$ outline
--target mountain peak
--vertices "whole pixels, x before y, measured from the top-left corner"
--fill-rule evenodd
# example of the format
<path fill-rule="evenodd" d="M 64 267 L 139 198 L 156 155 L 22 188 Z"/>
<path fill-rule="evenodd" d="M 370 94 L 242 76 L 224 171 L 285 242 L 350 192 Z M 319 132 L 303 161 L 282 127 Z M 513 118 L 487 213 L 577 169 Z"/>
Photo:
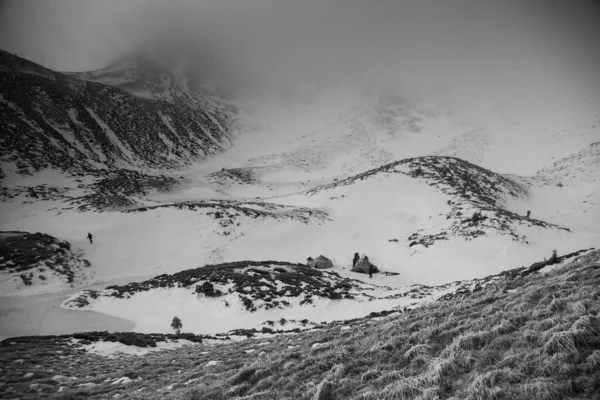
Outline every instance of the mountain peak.
<path fill-rule="evenodd" d="M 228 91 L 220 74 L 224 69 L 217 65 L 216 57 L 209 46 L 176 37 L 167 36 L 145 41 L 117 59 L 105 68 L 100 70 L 71 74 L 81 79 L 118 87 L 137 96 L 145 97 L 173 102 L 179 99 L 197 99 L 208 94 L 220 97 L 228 97 Z"/>

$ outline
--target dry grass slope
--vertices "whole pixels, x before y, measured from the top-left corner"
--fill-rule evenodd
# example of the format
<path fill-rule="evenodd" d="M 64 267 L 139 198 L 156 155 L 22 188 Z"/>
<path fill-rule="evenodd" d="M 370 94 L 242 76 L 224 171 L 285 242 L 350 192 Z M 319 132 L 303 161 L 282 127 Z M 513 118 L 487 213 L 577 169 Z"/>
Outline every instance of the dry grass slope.
<path fill-rule="evenodd" d="M 35 346 L 5 341 L 0 349 L 1 371 L 0 394 L 22 398 L 58 397 L 68 399 L 108 398 L 157 399 L 215 400 L 224 399 L 362 399 L 366 400 L 401 399 L 586 399 L 595 398 L 600 389 L 600 251 L 594 251 L 580 257 L 566 267 L 544 275 L 536 274 L 490 285 L 465 297 L 431 303 L 410 312 L 377 321 L 366 319 L 332 327 L 311 332 L 219 345 L 200 345 L 175 351 L 151 354 L 141 357 L 101 358 L 55 342 L 39 343 Z M 57 383 L 53 375 L 76 376 L 77 380 Z M 125 375 L 134 380 L 126 384 L 110 384 Z M 97 384 L 89 388 L 77 386 L 89 382 Z M 59 386 L 65 386 L 58 395 Z"/>

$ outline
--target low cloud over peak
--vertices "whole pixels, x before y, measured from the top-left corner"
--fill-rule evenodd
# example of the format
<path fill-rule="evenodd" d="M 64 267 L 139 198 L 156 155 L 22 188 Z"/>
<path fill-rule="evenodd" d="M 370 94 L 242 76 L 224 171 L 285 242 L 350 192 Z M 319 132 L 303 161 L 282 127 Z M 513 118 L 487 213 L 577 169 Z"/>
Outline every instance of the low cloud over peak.
<path fill-rule="evenodd" d="M 600 51 L 597 45 L 600 34 L 597 9 L 592 1 L 542 0 L 455 0 L 451 1 L 435 0 L 320 0 L 293 1 L 289 0 L 181 0 L 162 2 L 157 0 L 106 2 L 75 0 L 60 0 L 49 2 L 16 1 L 5 3 L 1 10 L 1 47 L 55 69 L 64 70 L 86 70 L 102 68 L 141 43 L 169 36 L 210 47 L 228 71 L 234 71 L 238 78 L 264 90 L 293 91 L 302 86 L 326 87 L 341 84 L 380 90 L 399 90 L 417 95 L 434 93 L 470 98 L 479 96 L 516 97 L 534 102 L 538 97 L 596 89 L 596 72 L 600 66 Z"/>

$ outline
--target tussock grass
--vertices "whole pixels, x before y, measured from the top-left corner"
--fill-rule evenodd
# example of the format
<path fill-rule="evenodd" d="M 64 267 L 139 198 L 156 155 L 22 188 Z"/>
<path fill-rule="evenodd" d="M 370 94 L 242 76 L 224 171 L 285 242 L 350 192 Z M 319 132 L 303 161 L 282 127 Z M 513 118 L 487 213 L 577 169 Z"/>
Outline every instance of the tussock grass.
<path fill-rule="evenodd" d="M 419 344 L 413 346 L 408 350 L 404 353 L 404 357 L 409 360 L 412 360 L 417 357 L 422 357 L 429 358 L 430 356 L 430 348 L 428 345 L 424 344 Z"/>
<path fill-rule="evenodd" d="M 334 389 L 332 383 L 326 380 L 324 380 L 319 386 L 316 393 L 315 392 L 314 400 L 335 400 Z"/>
<path fill-rule="evenodd" d="M 561 331 L 553 334 L 547 342 L 545 343 L 544 348 L 545 353 L 551 356 L 556 355 L 566 359 L 573 357 L 574 358 L 578 358 L 580 354 L 579 353 L 578 346 L 575 344 L 574 333 L 569 331 Z"/>
<path fill-rule="evenodd" d="M 409 378 L 407 379 L 403 379 L 398 382 L 393 383 L 384 389 L 382 393 L 380 398 L 383 400 L 390 400 L 395 399 L 404 400 L 413 399 L 422 393 L 424 389 L 421 388 L 420 382 L 413 378 Z"/>
<path fill-rule="evenodd" d="M 563 385 L 551 379 L 545 378 L 538 378 L 524 384 L 512 387 L 508 392 L 508 398 L 520 399 L 543 400 L 558 400 L 563 399 Z"/>
<path fill-rule="evenodd" d="M 594 352 L 588 356 L 585 365 L 586 370 L 590 372 L 596 372 L 596 371 L 600 372 L 600 350 L 594 350 Z"/>
<path fill-rule="evenodd" d="M 204 343 L 193 347 L 166 352 L 152 353 L 142 357 L 120 357 L 109 359 L 83 352 L 62 337 L 35 337 L 14 342 L 4 341 L 0 347 L 0 397 L 36 398 L 57 395 L 59 385 L 65 386 L 60 398 L 83 399 L 108 399 L 118 394 L 130 399 L 182 399 L 197 400 L 242 399 L 246 400 L 279 399 L 309 400 L 320 399 L 420 399 L 527 399 L 540 400 L 592 398 L 600 386 L 600 268 L 594 267 L 600 260 L 600 250 L 583 256 L 568 266 L 544 275 L 532 274 L 507 283 L 500 282 L 457 300 L 433 302 L 421 308 L 369 324 L 362 320 L 352 321 L 350 330 L 342 331 L 335 325 L 312 331 L 233 343 L 210 345 Z M 129 375 L 136 380 L 125 385 L 111 385 L 110 381 Z M 55 374 L 78 379 L 59 383 L 51 379 Z M 93 381 L 97 386 L 87 389 L 76 386 Z M 219 361 L 218 365 L 206 366 L 209 360 Z M 26 372 L 34 372 L 35 377 L 25 378 Z M 503 291 L 508 286 L 516 291 Z"/>

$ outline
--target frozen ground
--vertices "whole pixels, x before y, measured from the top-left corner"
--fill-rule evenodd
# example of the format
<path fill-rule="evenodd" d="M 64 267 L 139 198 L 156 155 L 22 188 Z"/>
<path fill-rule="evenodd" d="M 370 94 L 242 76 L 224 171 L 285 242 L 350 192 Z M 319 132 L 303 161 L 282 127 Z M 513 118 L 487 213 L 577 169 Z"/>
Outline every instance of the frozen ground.
<path fill-rule="evenodd" d="M 220 262 L 244 260 L 273 260 L 304 262 L 307 256 L 324 255 L 334 260 L 336 272 L 380 285 L 398 288 L 413 284 L 432 285 L 480 277 L 539 261 L 556 249 L 560 254 L 600 244 L 600 205 L 596 175 L 586 173 L 585 180 L 564 182 L 563 188 L 531 178 L 522 178 L 530 184 L 528 197 L 508 199 L 506 208 L 521 215 L 531 209 L 533 217 L 568 228 L 572 232 L 523 227 L 521 233 L 528 236 L 529 243 L 517 242 L 506 236 L 490 235 L 467 241 L 460 239 L 438 243 L 430 248 L 408 248 L 407 237 L 416 231 L 433 232 L 447 225 L 448 196 L 420 181 L 404 176 L 381 176 L 310 196 L 302 191 L 339 180 L 403 158 L 433 154 L 462 157 L 495 172 L 528 175 L 584 148 L 600 136 L 599 112 L 591 111 L 591 103 L 558 100 L 530 113 L 488 113 L 459 113 L 445 107 L 443 101 L 425 103 L 394 98 L 344 103 L 338 93 L 308 105 L 265 102 L 263 107 L 243 107 L 249 123 L 233 148 L 179 173 L 190 183 L 179 191 L 146 196 L 140 201 L 147 205 L 218 199 L 254 199 L 323 211 L 329 215 L 329 221 L 312 218 L 307 222 L 238 216 L 232 225 L 224 228 L 220 221 L 196 210 L 160 208 L 141 213 L 56 212 L 61 201 L 38 202 L 19 196 L 1 203 L 0 229 L 48 233 L 81 248 L 92 265 L 98 288 L 115 279 L 125 282 Z M 267 319 L 292 318 L 319 321 L 355 317 L 402 304 L 400 300 L 385 300 L 358 304 L 348 309 L 329 300 L 315 307 L 297 307 L 292 310 L 249 313 L 236 309 L 214 309 L 209 313 L 203 312 L 212 305 L 194 300 L 184 293 L 167 291 L 125 300 L 99 302 L 95 310 L 106 314 L 57 309 L 70 292 L 16 298 L 0 293 L 2 336 L 102 329 L 126 330 L 134 328 L 144 332 L 168 329 L 168 322 L 176 312 L 195 333 L 217 332 L 240 326 L 256 327 Z M 354 251 L 365 254 L 384 271 L 401 273 L 393 277 L 378 275 L 371 280 L 348 271 Z M 10 186 L 44 184 L 75 188 L 73 179 L 50 171 L 44 175 L 23 179 L 11 176 L 4 182 Z M 257 180 L 252 183 L 212 180 L 207 176 L 223 169 L 250 169 Z M 94 233 L 94 245 L 85 241 L 87 231 Z M 145 319 L 138 316 L 146 310 L 153 315 Z M 588 164 L 597 166 L 598 159 L 584 160 Z M 568 103 L 572 107 L 556 113 Z M 584 161 L 574 158 L 569 165 Z"/>

